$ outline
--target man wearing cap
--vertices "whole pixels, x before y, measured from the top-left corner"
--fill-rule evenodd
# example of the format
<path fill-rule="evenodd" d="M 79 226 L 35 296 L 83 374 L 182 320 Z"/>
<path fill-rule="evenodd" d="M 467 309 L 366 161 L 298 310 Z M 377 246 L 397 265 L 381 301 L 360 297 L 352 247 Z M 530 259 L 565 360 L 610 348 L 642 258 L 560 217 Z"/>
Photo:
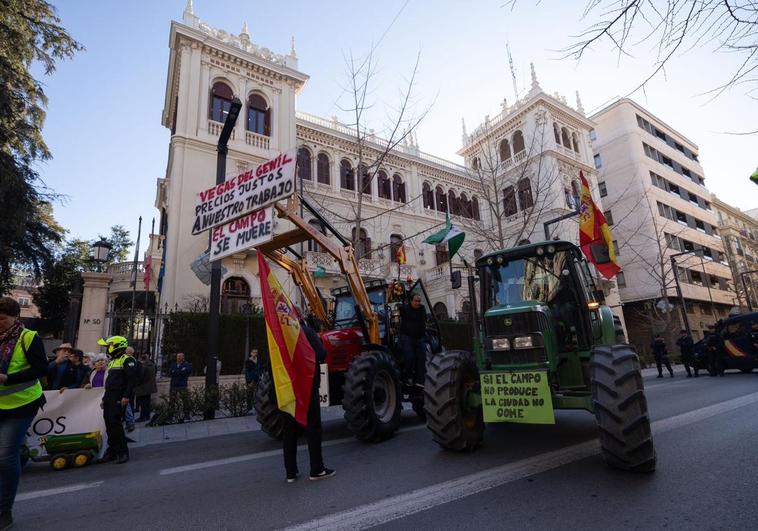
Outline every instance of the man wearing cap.
<path fill-rule="evenodd" d="M 63 343 L 53 350 L 55 359 L 49 363 L 47 375 L 48 390 L 58 390 L 72 386 L 75 378 L 71 367 L 70 356 L 73 352 L 73 346 L 69 343 Z"/>
<path fill-rule="evenodd" d="M 108 440 L 108 448 L 99 463 L 115 461 L 119 464 L 125 463 L 130 459 L 123 424 L 124 412 L 132 397 L 137 383 L 137 367 L 136 360 L 126 352 L 128 345 L 127 339 L 121 336 L 113 336 L 106 339 L 99 339 L 98 344 L 106 347 L 110 360 L 105 385 L 105 391 L 102 405 Z"/>

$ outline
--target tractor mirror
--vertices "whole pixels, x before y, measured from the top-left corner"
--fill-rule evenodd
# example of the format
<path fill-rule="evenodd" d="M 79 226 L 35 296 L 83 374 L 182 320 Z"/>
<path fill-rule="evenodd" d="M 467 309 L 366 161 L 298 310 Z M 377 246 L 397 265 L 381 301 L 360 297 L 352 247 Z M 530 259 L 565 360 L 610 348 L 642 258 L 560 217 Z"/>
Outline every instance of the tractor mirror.
<path fill-rule="evenodd" d="M 593 258 L 596 264 L 605 264 L 611 262 L 608 246 L 603 243 L 593 243 L 590 247 Z"/>
<path fill-rule="evenodd" d="M 452 289 L 459 289 L 462 285 L 462 278 L 461 271 L 455 271 L 451 273 L 451 281 Z"/>

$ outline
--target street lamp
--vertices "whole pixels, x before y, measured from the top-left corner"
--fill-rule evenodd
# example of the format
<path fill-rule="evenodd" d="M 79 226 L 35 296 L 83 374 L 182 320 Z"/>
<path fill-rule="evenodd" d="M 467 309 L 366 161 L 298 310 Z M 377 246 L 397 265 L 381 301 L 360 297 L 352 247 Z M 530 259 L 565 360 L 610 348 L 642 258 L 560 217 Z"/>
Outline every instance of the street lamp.
<path fill-rule="evenodd" d="M 754 273 L 758 273 L 758 270 L 751 270 L 740 273 L 740 276 L 743 284 L 743 288 L 745 292 L 745 297 L 747 301 L 748 309 L 751 312 L 753 312 L 753 308 L 751 300 L 751 294 L 748 290 L 746 279 L 746 275 Z M 752 279 L 751 281 L 751 287 L 752 285 Z"/>
<path fill-rule="evenodd" d="M 208 336 L 205 385 L 207 390 L 217 389 L 217 369 L 218 348 L 221 269 L 221 260 L 212 261 L 211 270 L 210 301 L 208 328 Z M 238 97 L 234 97 L 229 108 L 217 145 L 217 160 L 216 185 L 222 184 L 225 180 L 228 143 L 241 110 L 242 104 Z M 204 419 L 209 420 L 215 418 L 215 410 L 211 405 L 204 413 Z M 209 250 L 212 244 L 212 230 L 209 239 Z"/>
<path fill-rule="evenodd" d="M 98 264 L 98 267 L 102 267 L 102 265 L 108 261 L 108 257 L 111 250 L 113 246 L 106 240 L 101 238 L 101 240 L 93 244 L 90 252 L 90 256 L 93 261 Z"/>

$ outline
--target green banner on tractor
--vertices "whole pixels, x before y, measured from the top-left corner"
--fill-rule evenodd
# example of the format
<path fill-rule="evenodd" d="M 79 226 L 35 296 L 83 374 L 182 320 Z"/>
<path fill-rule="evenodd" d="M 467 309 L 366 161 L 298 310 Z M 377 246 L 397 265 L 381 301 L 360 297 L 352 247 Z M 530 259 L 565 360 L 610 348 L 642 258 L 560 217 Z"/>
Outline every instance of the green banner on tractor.
<path fill-rule="evenodd" d="M 537 424 L 555 424 L 555 419 L 547 373 L 546 371 L 510 371 L 506 372 L 487 372 L 480 375 L 484 421 L 488 423 L 503 422 Z"/>

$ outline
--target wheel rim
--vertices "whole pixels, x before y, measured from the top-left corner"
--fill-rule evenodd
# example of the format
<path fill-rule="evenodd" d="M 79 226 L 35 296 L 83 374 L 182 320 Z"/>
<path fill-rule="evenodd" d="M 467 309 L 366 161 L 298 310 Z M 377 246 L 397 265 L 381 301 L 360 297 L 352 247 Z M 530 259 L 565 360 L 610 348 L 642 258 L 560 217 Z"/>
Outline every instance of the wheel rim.
<path fill-rule="evenodd" d="M 394 413 L 396 406 L 395 386 L 391 375 L 384 371 L 379 371 L 376 375 L 374 379 L 372 392 L 374 405 L 374 411 L 376 416 L 380 421 L 385 423 L 390 421 Z"/>
<path fill-rule="evenodd" d="M 52 465 L 54 469 L 59 470 L 65 468 L 66 464 L 66 459 L 64 458 L 57 458 L 53 460 Z"/>
<path fill-rule="evenodd" d="M 74 461 L 74 465 L 77 466 L 83 466 L 87 464 L 88 460 L 88 456 L 84 455 L 85 454 L 80 454 L 75 457 Z"/>

